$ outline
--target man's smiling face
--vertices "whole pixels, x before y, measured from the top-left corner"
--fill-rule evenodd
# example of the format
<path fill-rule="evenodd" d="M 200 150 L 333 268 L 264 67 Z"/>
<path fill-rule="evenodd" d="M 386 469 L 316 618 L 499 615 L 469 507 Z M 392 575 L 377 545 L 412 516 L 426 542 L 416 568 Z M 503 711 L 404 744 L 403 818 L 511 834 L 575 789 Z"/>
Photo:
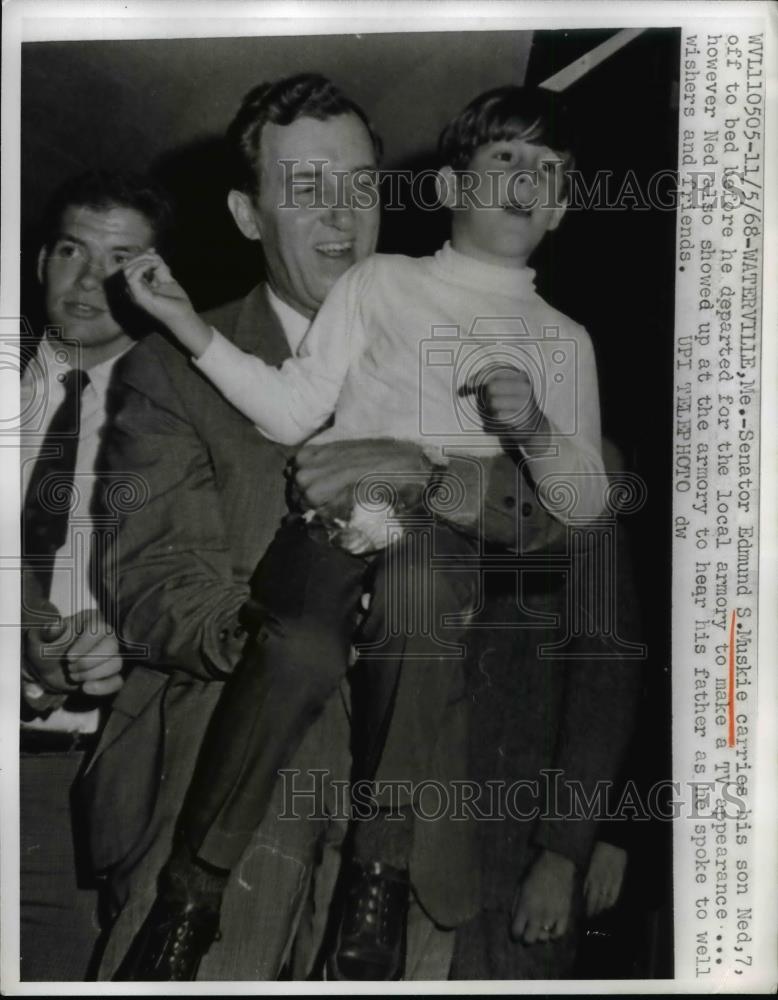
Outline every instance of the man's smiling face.
<path fill-rule="evenodd" d="M 62 328 L 64 338 L 80 341 L 83 359 L 91 365 L 114 356 L 132 341 L 111 313 L 105 294 L 105 280 L 134 255 L 150 247 L 155 239 L 152 225 L 141 212 L 128 207 L 112 206 L 101 208 L 73 205 L 67 207 L 62 214 L 58 231 L 49 246 L 40 251 L 38 263 L 38 275 L 43 284 L 48 324 Z"/>
<path fill-rule="evenodd" d="M 250 205 L 257 236 L 262 241 L 270 284 L 281 299 L 305 315 L 314 315 L 339 277 L 354 264 L 374 252 L 378 234 L 380 212 L 377 197 L 367 197 L 365 190 L 377 168 L 375 149 L 368 130 L 357 115 L 349 112 L 322 121 L 304 116 L 285 126 L 267 123 L 261 134 L 259 195 Z"/>

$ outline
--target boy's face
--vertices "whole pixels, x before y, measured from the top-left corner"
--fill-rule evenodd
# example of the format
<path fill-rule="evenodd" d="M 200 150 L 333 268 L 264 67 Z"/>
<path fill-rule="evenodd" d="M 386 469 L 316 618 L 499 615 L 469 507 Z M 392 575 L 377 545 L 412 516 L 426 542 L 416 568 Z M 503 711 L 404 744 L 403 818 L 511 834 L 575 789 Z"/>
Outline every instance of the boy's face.
<path fill-rule="evenodd" d="M 450 185 L 454 177 L 458 186 L 456 203 L 448 206 L 454 208 L 451 243 L 459 252 L 488 262 L 510 267 L 523 266 L 546 232 L 556 228 L 564 213 L 565 205 L 562 199 L 563 164 L 560 156 L 547 147 L 533 145 L 517 138 L 494 141 L 477 148 L 466 171 L 459 174 L 449 172 L 445 177 Z"/>

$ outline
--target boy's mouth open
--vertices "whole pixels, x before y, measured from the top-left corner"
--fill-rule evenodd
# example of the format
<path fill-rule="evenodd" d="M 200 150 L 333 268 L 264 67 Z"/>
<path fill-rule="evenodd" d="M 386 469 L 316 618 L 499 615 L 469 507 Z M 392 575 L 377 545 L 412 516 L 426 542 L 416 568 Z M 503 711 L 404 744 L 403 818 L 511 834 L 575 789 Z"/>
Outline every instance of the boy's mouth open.
<path fill-rule="evenodd" d="M 317 252 L 331 259 L 339 259 L 351 254 L 353 250 L 354 244 L 353 240 L 344 240 L 342 241 L 333 241 L 317 244 L 315 248 Z"/>

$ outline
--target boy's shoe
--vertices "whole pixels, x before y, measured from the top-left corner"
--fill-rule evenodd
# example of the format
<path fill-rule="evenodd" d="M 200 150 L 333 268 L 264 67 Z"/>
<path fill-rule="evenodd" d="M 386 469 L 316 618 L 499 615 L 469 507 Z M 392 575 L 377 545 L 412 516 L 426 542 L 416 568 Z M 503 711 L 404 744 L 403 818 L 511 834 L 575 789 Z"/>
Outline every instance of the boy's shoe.
<path fill-rule="evenodd" d="M 328 979 L 347 981 L 393 981 L 402 979 L 405 971 L 407 921 L 410 883 L 407 869 L 399 869 L 378 861 L 363 863 L 352 861 L 347 872 L 344 903 L 334 952 L 328 960 Z"/>
<path fill-rule="evenodd" d="M 111 981 L 192 981 L 196 979 L 199 964 L 213 942 L 219 939 L 219 911 L 196 903 L 168 899 L 159 895 Z"/>

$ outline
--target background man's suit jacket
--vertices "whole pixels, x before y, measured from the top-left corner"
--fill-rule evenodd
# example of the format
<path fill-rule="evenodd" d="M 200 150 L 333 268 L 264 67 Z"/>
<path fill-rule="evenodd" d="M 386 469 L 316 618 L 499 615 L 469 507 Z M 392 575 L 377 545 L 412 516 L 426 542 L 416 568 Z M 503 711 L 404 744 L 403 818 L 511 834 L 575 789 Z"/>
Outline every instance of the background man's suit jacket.
<path fill-rule="evenodd" d="M 471 766 L 473 777 L 481 783 L 497 782 L 503 791 L 519 780 L 527 783 L 509 796 L 503 822 L 479 824 L 482 844 L 483 901 L 486 908 L 510 910 L 521 875 L 540 849 L 550 849 L 571 859 L 583 877 L 598 831 L 596 792 L 619 778 L 626 748 L 634 729 L 636 706 L 644 675 L 645 657 L 633 572 L 623 525 L 615 524 L 615 561 L 607 563 L 611 587 L 598 593 L 595 589 L 601 582 L 593 567 L 609 550 L 609 534 L 595 531 L 591 548 L 576 551 L 569 570 L 560 572 L 550 566 L 524 578 L 520 592 L 492 593 L 491 606 L 515 627 L 478 634 L 469 685 L 472 702 Z M 606 617 L 599 614 L 610 592 L 616 601 Z M 620 787 L 608 793 L 611 807 L 618 801 Z M 613 628 L 611 634 L 602 626 L 607 620 Z"/>

